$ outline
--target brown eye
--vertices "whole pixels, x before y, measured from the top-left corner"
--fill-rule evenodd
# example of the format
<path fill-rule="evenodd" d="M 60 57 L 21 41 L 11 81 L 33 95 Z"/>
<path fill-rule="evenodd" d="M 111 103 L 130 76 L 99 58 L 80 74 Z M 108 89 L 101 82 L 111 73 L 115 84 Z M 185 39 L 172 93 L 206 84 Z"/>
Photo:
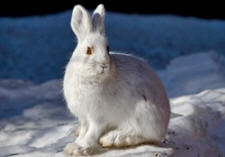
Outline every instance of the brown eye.
<path fill-rule="evenodd" d="M 86 53 L 86 54 L 91 55 L 92 53 L 93 48 L 88 46 Z"/>

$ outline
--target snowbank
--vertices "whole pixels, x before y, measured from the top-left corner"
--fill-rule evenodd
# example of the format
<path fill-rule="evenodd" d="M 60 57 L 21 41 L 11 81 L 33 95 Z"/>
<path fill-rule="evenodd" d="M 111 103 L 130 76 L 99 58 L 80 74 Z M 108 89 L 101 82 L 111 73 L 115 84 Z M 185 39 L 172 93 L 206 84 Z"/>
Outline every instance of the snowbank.
<path fill-rule="evenodd" d="M 168 93 L 170 97 L 175 97 L 183 95 L 192 94 L 198 93 L 204 90 L 211 89 L 224 88 L 225 86 L 224 75 L 225 73 L 224 68 L 225 62 L 224 57 L 223 57 L 215 52 L 213 51 L 209 51 L 211 52 L 199 53 L 181 57 L 179 57 L 171 61 L 171 62 L 166 68 L 165 72 L 159 73 L 169 93 Z"/>
<path fill-rule="evenodd" d="M 187 18 L 168 15 L 153 16 L 119 14 L 107 12 L 106 17 L 106 31 L 109 41 L 109 45 L 112 50 L 117 50 L 131 53 L 143 57 L 148 60 L 153 67 L 159 69 L 165 68 L 168 63 L 174 58 L 179 56 L 202 51 L 206 52 L 210 50 L 214 50 L 221 54 L 225 54 L 225 21 L 215 20 L 205 20 L 193 18 Z M 0 18 L 0 78 L 10 78 L 30 80 L 37 82 L 44 82 L 48 80 L 62 77 L 65 65 L 70 57 L 73 50 L 76 44 L 76 39 L 70 28 L 70 23 L 71 11 L 52 15 L 17 18 Z"/>
<path fill-rule="evenodd" d="M 133 148 L 102 150 L 102 153 L 94 155 L 100 157 L 123 157 L 134 156 L 151 157 L 156 156 L 160 157 L 173 156 L 181 157 L 202 156 L 206 157 L 225 156 L 225 85 L 225 79 L 221 67 L 225 65 L 218 61 L 217 53 L 200 53 L 184 57 L 180 57 L 172 61 L 170 65 L 163 71 L 159 73 L 167 89 L 170 96 L 172 112 L 168 133 L 165 141 L 160 146 L 148 145 L 144 145 Z M 66 157 L 62 151 L 66 143 L 73 141 L 75 137 L 73 132 L 74 128 L 78 126 L 78 121 L 69 114 L 62 97 L 60 80 L 53 80 L 37 85 L 31 82 L 14 80 L 0 80 L 0 156 L 27 157 Z"/>

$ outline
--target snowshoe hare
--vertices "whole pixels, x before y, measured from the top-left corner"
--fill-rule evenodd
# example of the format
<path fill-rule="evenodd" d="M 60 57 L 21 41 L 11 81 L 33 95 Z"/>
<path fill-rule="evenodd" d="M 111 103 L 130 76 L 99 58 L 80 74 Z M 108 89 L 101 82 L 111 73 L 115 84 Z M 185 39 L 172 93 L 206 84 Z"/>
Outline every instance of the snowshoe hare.
<path fill-rule="evenodd" d="M 91 17 L 87 11 L 80 5 L 76 5 L 73 10 L 71 22 L 72 29 L 77 37 L 78 43 L 66 68 L 63 85 L 65 99 L 72 114 L 76 116 L 80 121 L 81 125 L 79 129 L 78 136 L 74 143 L 70 143 L 64 148 L 64 152 L 71 155 L 85 155 L 92 154 L 95 149 L 100 146 L 105 147 L 120 147 L 131 146 L 146 143 L 156 143 L 163 140 L 167 132 L 168 125 L 170 114 L 170 107 L 168 98 L 165 90 L 159 78 L 155 73 L 143 59 L 128 54 L 109 52 L 104 29 L 104 21 L 105 11 L 104 7 L 101 3 L 96 9 Z"/>

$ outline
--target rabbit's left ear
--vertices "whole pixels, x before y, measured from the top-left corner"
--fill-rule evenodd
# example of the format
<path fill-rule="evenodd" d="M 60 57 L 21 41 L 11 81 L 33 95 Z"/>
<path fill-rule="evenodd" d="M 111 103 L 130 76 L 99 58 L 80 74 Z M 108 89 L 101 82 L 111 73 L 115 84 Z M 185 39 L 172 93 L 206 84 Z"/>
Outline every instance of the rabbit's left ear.
<path fill-rule="evenodd" d="M 98 31 L 102 34 L 104 34 L 105 30 L 104 29 L 104 23 L 105 13 L 105 9 L 103 4 L 99 4 L 95 10 L 92 16 L 93 26 L 93 27 L 95 31 Z"/>

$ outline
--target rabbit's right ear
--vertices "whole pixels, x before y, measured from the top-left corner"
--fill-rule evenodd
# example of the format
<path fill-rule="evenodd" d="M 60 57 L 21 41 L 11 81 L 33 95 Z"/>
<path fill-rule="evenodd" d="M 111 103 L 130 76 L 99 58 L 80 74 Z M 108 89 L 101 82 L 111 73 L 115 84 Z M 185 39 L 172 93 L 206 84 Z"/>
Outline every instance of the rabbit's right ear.
<path fill-rule="evenodd" d="M 76 5 L 73 10 L 72 14 L 71 25 L 73 32 L 76 34 L 78 41 L 82 40 L 86 35 L 86 34 L 90 32 L 92 28 L 92 23 L 91 18 L 89 14 L 86 9 L 82 6 L 80 5 Z"/>
<path fill-rule="evenodd" d="M 92 17 L 93 25 L 93 29 L 96 31 L 101 32 L 99 33 L 104 34 L 105 31 L 104 28 L 105 30 L 104 26 L 105 28 L 104 23 L 105 13 L 105 9 L 103 4 L 99 4 L 95 10 Z"/>

